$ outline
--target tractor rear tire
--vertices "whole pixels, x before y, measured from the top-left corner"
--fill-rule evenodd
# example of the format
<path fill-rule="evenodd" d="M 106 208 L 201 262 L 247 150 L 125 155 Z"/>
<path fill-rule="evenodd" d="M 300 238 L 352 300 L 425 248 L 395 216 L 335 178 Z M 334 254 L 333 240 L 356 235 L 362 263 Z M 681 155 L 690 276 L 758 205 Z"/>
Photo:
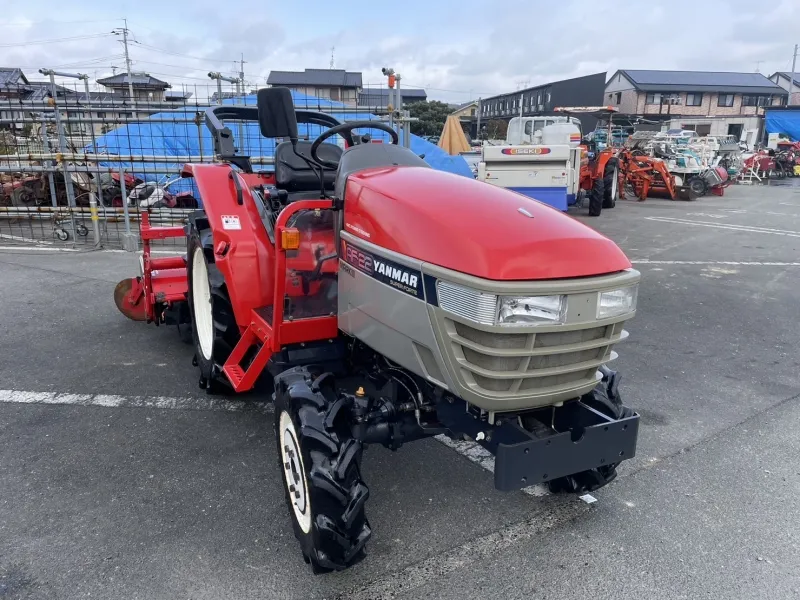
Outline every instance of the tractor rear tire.
<path fill-rule="evenodd" d="M 604 187 L 603 201 L 602 208 L 607 209 L 614 208 L 618 197 L 619 166 L 617 158 L 610 158 L 606 164 L 603 177 Z"/>
<path fill-rule="evenodd" d="M 352 437 L 346 410 L 339 410 L 333 379 L 329 374 L 318 376 L 306 367 L 295 367 L 276 376 L 274 397 L 277 453 L 287 504 L 295 535 L 300 544 L 304 559 L 316 574 L 345 569 L 362 560 L 371 531 L 363 509 L 370 493 L 361 478 L 360 467 L 363 450 L 362 443 Z"/>
<path fill-rule="evenodd" d="M 223 275 L 214 263 L 213 242 L 212 233 L 204 213 L 199 211 L 191 216 L 189 222 L 190 229 L 187 242 L 188 303 L 191 317 L 192 337 L 195 350 L 195 361 L 200 370 L 199 386 L 210 393 L 232 393 L 232 388 L 222 372 L 222 368 L 239 339 L 240 335 Z"/>
<path fill-rule="evenodd" d="M 618 462 L 551 480 L 548 484 L 549 490 L 553 493 L 588 493 L 596 490 L 606 485 L 615 479 L 617 475 L 616 467 L 620 464 Z M 612 397 L 608 389 L 609 382 L 602 381 L 590 392 L 579 398 L 582 403 L 616 420 L 626 418 L 634 414 L 632 410 L 623 404 L 619 393 Z"/>
<path fill-rule="evenodd" d="M 708 191 L 709 186 L 706 180 L 699 176 L 695 176 L 688 179 L 687 186 L 696 197 L 700 197 L 705 196 Z"/>
<path fill-rule="evenodd" d="M 599 177 L 593 181 L 592 188 L 589 193 L 589 216 L 595 217 L 600 216 L 603 207 L 605 190 L 604 179 Z"/>

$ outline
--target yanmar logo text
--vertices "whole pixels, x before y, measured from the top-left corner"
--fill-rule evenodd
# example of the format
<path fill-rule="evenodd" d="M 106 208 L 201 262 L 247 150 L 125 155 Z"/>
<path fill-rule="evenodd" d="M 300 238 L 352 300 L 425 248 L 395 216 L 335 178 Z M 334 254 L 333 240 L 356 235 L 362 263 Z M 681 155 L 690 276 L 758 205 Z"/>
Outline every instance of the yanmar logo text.
<path fill-rule="evenodd" d="M 540 155 L 547 154 L 551 153 L 551 149 L 546 147 L 516 147 L 512 148 L 505 148 L 501 150 L 502 153 L 508 155 Z"/>
<path fill-rule="evenodd" d="M 377 273 L 386 277 L 397 283 L 403 284 L 415 289 L 417 288 L 418 280 L 418 276 L 410 273 L 397 267 L 389 265 L 380 261 L 374 260 L 375 270 Z"/>

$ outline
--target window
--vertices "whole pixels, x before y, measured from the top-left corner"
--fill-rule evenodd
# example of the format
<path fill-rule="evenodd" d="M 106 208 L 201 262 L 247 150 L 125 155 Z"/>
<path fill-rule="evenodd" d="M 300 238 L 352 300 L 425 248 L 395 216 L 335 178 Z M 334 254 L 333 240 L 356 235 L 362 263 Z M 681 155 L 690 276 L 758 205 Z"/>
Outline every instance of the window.
<path fill-rule="evenodd" d="M 772 100 L 771 105 L 774 106 L 783 106 L 786 104 L 787 96 L 772 96 Z"/>
<path fill-rule="evenodd" d="M 546 94 L 546 103 L 549 103 L 551 99 L 551 95 L 549 91 Z"/>
<path fill-rule="evenodd" d="M 337 100 L 337 102 L 340 98 L 340 89 L 338 88 L 331 88 L 330 91 L 330 98 L 333 100 Z"/>
<path fill-rule="evenodd" d="M 618 106 L 621 102 L 621 92 L 617 92 L 616 94 L 615 102 Z"/>
<path fill-rule="evenodd" d="M 104 119 L 102 118 L 106 118 L 106 113 L 104 112 L 98 112 L 97 114 L 97 118 Z"/>
<path fill-rule="evenodd" d="M 645 104 L 648 105 L 655 105 L 661 103 L 661 93 L 649 93 L 646 95 Z"/>
<path fill-rule="evenodd" d="M 530 136 L 532 133 L 532 121 L 529 120 L 525 122 L 524 130 L 524 134 Z"/>
<path fill-rule="evenodd" d="M 132 113 L 130 112 L 122 112 L 124 113 L 120 113 L 120 117 L 123 118 L 132 118 Z"/>
<path fill-rule="evenodd" d="M 687 93 L 686 98 L 686 106 L 702 106 L 703 95 L 702 93 Z"/>
<path fill-rule="evenodd" d="M 751 107 L 756 106 L 761 107 L 770 105 L 771 96 L 746 95 L 742 95 L 742 105 Z"/>
<path fill-rule="evenodd" d="M 734 94 L 718 94 L 718 106 L 723 107 L 732 107 L 734 103 Z"/>

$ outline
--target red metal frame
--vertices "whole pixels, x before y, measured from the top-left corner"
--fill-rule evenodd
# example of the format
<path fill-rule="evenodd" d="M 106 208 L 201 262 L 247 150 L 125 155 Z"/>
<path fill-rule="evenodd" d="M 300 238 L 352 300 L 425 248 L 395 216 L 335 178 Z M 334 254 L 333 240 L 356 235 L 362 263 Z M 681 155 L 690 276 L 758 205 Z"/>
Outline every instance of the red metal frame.
<path fill-rule="evenodd" d="M 162 315 L 156 311 L 158 306 L 166 306 L 174 302 L 185 301 L 188 289 L 185 259 L 180 256 L 157 258 L 151 256 L 151 241 L 186 236 L 183 226 L 156 227 L 150 224 L 149 212 L 141 212 L 140 232 L 143 246 L 142 260 L 143 264 L 142 291 L 145 297 L 145 313 L 147 322 L 162 323 Z"/>
<path fill-rule="evenodd" d="M 290 344 L 335 338 L 338 334 L 338 316 L 327 316 L 307 318 L 288 321 L 284 319 L 284 300 L 286 293 L 286 277 L 278 275 L 286 272 L 286 250 L 280 247 L 280 241 L 290 217 L 301 211 L 318 209 L 322 210 L 331 208 L 331 200 L 305 200 L 293 202 L 281 211 L 275 225 L 274 289 L 271 304 L 273 311 L 271 324 L 264 315 L 265 306 L 250 308 L 249 323 L 222 369 L 236 392 L 243 392 L 252 389 L 272 354 L 279 351 L 285 346 Z M 243 367 L 242 362 L 253 347 L 261 344 L 249 365 Z"/>

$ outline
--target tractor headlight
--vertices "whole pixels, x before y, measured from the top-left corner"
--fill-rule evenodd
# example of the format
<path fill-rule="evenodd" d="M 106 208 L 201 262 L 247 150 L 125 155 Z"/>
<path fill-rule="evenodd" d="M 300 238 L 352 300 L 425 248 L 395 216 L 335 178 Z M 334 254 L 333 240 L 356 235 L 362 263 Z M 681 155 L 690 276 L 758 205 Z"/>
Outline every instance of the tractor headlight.
<path fill-rule="evenodd" d="M 599 293 L 597 308 L 597 319 L 605 319 L 629 313 L 635 311 L 636 307 L 638 291 L 638 285 Z"/>
<path fill-rule="evenodd" d="M 498 324 L 503 325 L 559 324 L 565 321 L 567 304 L 565 295 L 554 295 L 550 296 L 499 297 Z"/>

